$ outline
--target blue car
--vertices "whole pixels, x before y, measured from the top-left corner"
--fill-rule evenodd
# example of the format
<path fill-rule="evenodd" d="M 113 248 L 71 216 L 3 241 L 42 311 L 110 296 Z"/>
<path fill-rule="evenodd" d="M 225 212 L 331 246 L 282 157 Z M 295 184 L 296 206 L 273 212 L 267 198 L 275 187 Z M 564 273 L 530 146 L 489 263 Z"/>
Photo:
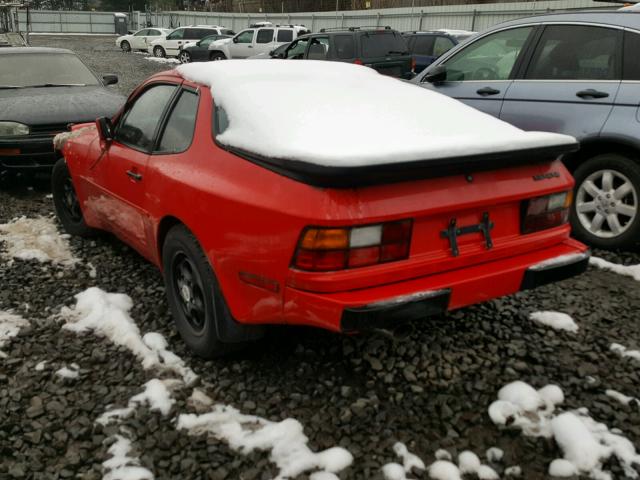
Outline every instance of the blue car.
<path fill-rule="evenodd" d="M 640 47 L 640 14 L 630 11 L 585 11 L 543 15 L 515 20 L 495 26 L 448 51 L 412 80 L 417 85 L 452 97 L 525 130 L 547 131 L 572 135 L 580 141 L 580 150 L 562 158 L 576 180 L 571 217 L 574 236 L 598 248 L 634 248 L 640 241 L 640 63 L 637 58 Z"/>
<path fill-rule="evenodd" d="M 416 74 L 421 72 L 439 57 L 461 42 L 474 35 L 476 32 L 460 30 L 443 30 L 432 31 L 419 31 L 403 32 L 403 35 L 407 41 L 409 49 L 415 65 L 414 72 Z"/>

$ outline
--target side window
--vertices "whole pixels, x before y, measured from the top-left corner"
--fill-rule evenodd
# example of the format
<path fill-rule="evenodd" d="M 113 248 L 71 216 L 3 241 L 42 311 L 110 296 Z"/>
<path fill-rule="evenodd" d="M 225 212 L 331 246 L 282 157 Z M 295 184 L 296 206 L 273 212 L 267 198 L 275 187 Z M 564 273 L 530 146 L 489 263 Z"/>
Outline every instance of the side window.
<path fill-rule="evenodd" d="M 452 40 L 446 37 L 441 36 L 437 36 L 434 41 L 433 48 L 433 56 L 438 57 L 445 53 L 452 48 L 454 44 Z"/>
<path fill-rule="evenodd" d="M 149 35 L 149 30 L 148 30 L 144 29 L 146 30 L 141 30 L 135 33 L 134 36 L 145 36 Z"/>
<path fill-rule="evenodd" d="M 185 151 L 191 145 L 195 126 L 198 103 L 198 95 L 188 90 L 183 90 L 178 100 L 170 114 L 159 143 L 157 152 L 168 153 L 177 153 Z"/>
<path fill-rule="evenodd" d="M 117 126 L 115 138 L 116 140 L 133 148 L 145 151 L 150 151 L 153 146 L 154 135 L 163 112 L 175 92 L 176 86 L 172 85 L 159 85 L 150 88 L 139 96 L 125 114 Z"/>
<path fill-rule="evenodd" d="M 245 44 L 252 43 L 254 34 L 254 30 L 245 30 L 237 35 L 236 39 L 238 44 Z"/>
<path fill-rule="evenodd" d="M 419 55 L 432 56 L 433 52 L 434 37 L 430 35 L 418 35 L 413 37 L 413 41 L 410 45 L 410 49 L 411 53 Z"/>
<path fill-rule="evenodd" d="M 507 80 L 526 41 L 534 27 L 522 27 L 505 30 L 488 35 L 470 44 L 460 52 L 444 63 L 447 69 L 447 81 L 483 80 Z"/>
<path fill-rule="evenodd" d="M 311 60 L 326 60 L 329 47 L 329 38 L 325 36 L 321 37 L 313 37 L 309 45 L 309 50 L 307 54 L 307 58 Z"/>
<path fill-rule="evenodd" d="M 149 36 L 159 36 L 160 34 L 160 32 L 158 30 L 150 29 L 147 34 Z"/>
<path fill-rule="evenodd" d="M 280 43 L 281 42 L 291 42 L 293 39 L 293 30 L 291 29 L 279 29 L 277 32 L 277 37 L 276 41 Z"/>
<path fill-rule="evenodd" d="M 185 29 L 178 29 L 173 32 L 166 37 L 167 40 L 179 40 L 184 38 Z"/>
<path fill-rule="evenodd" d="M 336 35 L 333 37 L 334 43 L 335 56 L 339 59 L 351 59 L 356 57 L 355 52 L 354 39 L 352 35 Z"/>
<path fill-rule="evenodd" d="M 609 80 L 620 79 L 620 53 L 621 31 L 613 29 L 600 27 L 569 25 L 553 25 L 546 27 L 535 50 L 530 64 L 525 75 L 526 79 L 547 80 Z"/>
<path fill-rule="evenodd" d="M 203 38 L 212 34 L 216 34 L 217 32 L 216 30 L 210 29 L 204 29 L 200 28 L 202 29 L 193 29 L 195 30 L 194 34 L 194 38 L 199 40 Z"/>
<path fill-rule="evenodd" d="M 206 37 L 200 41 L 199 46 L 203 47 L 207 47 L 214 41 L 219 37 L 216 35 L 213 36 L 210 36 Z"/>
<path fill-rule="evenodd" d="M 274 34 L 274 30 L 272 29 L 259 29 L 256 38 L 256 43 L 261 44 L 267 43 L 271 43 L 273 40 Z"/>
<path fill-rule="evenodd" d="M 624 34 L 624 53 L 623 76 L 623 80 L 640 80 L 640 63 L 638 60 L 638 53 L 640 50 L 640 34 L 627 31 Z"/>
<path fill-rule="evenodd" d="M 285 58 L 292 59 L 301 59 L 303 56 L 307 45 L 309 41 L 309 38 L 304 38 L 292 43 L 287 50 Z"/>

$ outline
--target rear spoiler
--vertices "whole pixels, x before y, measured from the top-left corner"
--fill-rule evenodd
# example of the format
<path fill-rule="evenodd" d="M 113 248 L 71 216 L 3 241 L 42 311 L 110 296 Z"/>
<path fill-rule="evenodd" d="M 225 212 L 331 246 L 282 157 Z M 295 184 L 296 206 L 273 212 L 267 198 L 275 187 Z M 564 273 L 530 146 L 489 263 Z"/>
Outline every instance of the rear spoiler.
<path fill-rule="evenodd" d="M 517 166 L 531 164 L 551 162 L 563 155 L 577 151 L 579 147 L 578 143 L 486 154 L 463 156 L 364 166 L 348 166 L 342 167 L 317 165 L 312 163 L 294 160 L 263 157 L 254 153 L 231 147 L 216 142 L 223 149 L 274 172 L 312 186 L 328 188 L 352 188 L 442 177 Z"/>

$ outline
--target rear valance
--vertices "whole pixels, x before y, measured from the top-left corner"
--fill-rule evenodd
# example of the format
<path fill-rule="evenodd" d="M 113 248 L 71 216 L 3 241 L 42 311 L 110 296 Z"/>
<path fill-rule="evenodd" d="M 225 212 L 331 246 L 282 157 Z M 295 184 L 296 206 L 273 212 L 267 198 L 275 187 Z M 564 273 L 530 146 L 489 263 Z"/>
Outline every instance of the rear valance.
<path fill-rule="evenodd" d="M 307 162 L 286 159 L 268 158 L 249 152 L 219 144 L 223 148 L 236 155 L 270 170 L 303 183 L 318 187 L 333 188 L 351 188 L 457 175 L 467 175 L 479 171 L 512 167 L 529 164 L 550 162 L 565 154 L 577 151 L 579 147 L 578 143 L 557 146 L 541 147 L 515 151 L 444 158 L 395 163 L 377 164 L 365 166 L 325 166 Z"/>

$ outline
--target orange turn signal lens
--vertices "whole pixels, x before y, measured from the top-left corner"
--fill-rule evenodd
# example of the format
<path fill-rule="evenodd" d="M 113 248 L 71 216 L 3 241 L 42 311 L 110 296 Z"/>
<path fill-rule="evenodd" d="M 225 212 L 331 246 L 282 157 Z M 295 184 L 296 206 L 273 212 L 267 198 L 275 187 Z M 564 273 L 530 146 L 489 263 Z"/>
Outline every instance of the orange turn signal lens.
<path fill-rule="evenodd" d="M 342 229 L 338 228 L 332 229 L 323 229 L 309 228 L 304 234 L 301 243 L 301 248 L 312 250 L 330 250 L 347 249 L 349 246 L 349 229 Z"/>

